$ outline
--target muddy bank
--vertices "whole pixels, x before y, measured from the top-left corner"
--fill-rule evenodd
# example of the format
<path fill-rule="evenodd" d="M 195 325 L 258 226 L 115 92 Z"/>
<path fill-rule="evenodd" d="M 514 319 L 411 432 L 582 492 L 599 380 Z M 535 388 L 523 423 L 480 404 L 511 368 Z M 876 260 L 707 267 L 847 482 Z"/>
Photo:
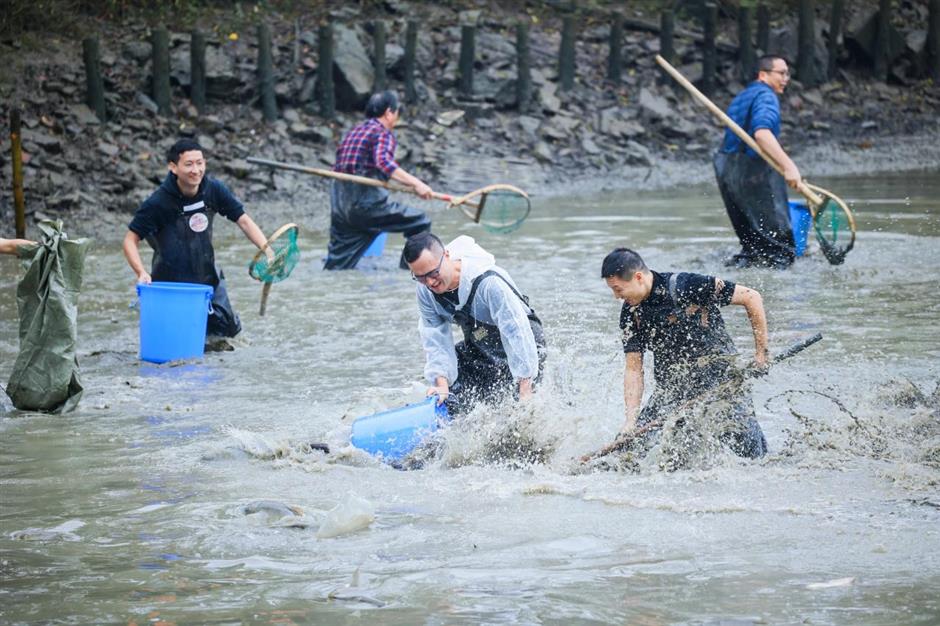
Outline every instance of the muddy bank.
<path fill-rule="evenodd" d="M 62 217 L 72 233 L 90 234 L 103 241 L 120 239 L 134 210 L 165 175 L 164 151 L 179 135 L 196 137 L 206 148 L 212 173 L 226 181 L 264 224 L 285 216 L 316 229 L 328 224 L 327 182 L 298 174 L 268 171 L 246 163 L 248 155 L 329 168 L 341 135 L 361 118 L 360 105 L 375 80 L 372 55 L 374 21 L 387 24 L 386 67 L 390 88 L 402 90 L 404 30 L 408 19 L 418 17 L 416 102 L 409 105 L 399 133 L 399 162 L 440 190 L 460 192 L 498 181 L 512 182 L 540 195 L 618 188 L 651 189 L 712 181 L 711 156 L 722 132 L 706 111 L 662 78 L 652 58 L 659 49 L 658 33 L 627 29 L 623 37 L 624 69 L 620 85 L 606 80 L 610 13 L 584 13 L 577 35 L 575 88 L 561 91 L 557 69 L 562 12 L 549 4 L 470 11 L 394 2 L 364 9 L 349 7 L 331 11 L 337 59 L 332 68 L 339 110 L 334 117 L 321 117 L 313 96 L 318 81 L 318 21 L 327 16 L 326 8 L 303 15 L 258 14 L 273 30 L 278 120 L 264 123 L 256 85 L 257 58 L 256 21 L 236 21 L 224 11 L 202 16 L 194 26 L 208 33 L 206 76 L 210 102 L 202 113 L 190 101 L 190 25 L 169 31 L 173 114 L 161 117 L 151 96 L 151 24 L 138 20 L 87 23 L 85 29 L 99 34 L 108 118 L 102 123 L 86 105 L 80 38 L 48 37 L 39 50 L 27 37 L 0 42 L 0 111 L 5 117 L 13 105 L 22 111 L 28 223 L 47 217 Z M 910 77 L 910 57 L 899 57 L 888 84 L 872 81 L 867 68 L 845 52 L 833 80 L 809 89 L 794 81 L 781 101 L 783 118 L 782 142 L 808 177 L 940 167 L 940 86 Z M 734 21 L 725 15 L 720 24 L 716 102 L 724 107 L 742 86 L 735 62 Z M 522 111 L 515 104 L 515 22 L 529 19 L 533 103 Z M 695 21 L 677 23 L 676 54 L 680 69 L 693 80 L 701 75 L 701 49 Z M 475 24 L 477 45 L 473 97 L 461 96 L 457 88 L 461 24 Z M 13 225 L 8 137 L 0 143 L 0 234 L 9 235 Z M 795 56 L 796 16 L 781 11 L 773 15 L 771 48 Z M 917 30 L 917 13 L 900 13 L 902 32 Z M 865 17 L 864 5 L 846 18 L 850 24 Z M 635 12 L 635 18 L 655 21 L 657 15 Z"/>

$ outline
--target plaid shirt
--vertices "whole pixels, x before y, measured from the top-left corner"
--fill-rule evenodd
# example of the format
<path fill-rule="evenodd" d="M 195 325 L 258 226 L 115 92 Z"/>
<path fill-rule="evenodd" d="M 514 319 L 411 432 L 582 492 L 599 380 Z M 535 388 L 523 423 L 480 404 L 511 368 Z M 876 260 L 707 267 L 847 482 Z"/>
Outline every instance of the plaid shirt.
<path fill-rule="evenodd" d="M 371 118 L 350 130 L 337 148 L 334 171 L 367 176 L 377 169 L 383 179 L 387 179 L 399 166 L 394 159 L 394 153 L 397 146 L 397 141 L 394 134 L 388 130 L 375 118 Z"/>

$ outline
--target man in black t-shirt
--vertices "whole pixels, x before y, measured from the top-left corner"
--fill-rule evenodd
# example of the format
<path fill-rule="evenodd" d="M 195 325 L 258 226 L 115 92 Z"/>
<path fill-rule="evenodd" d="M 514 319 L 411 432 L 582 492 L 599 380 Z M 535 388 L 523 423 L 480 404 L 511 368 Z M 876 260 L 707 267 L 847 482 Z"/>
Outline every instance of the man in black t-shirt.
<path fill-rule="evenodd" d="M 604 258 L 602 276 L 616 298 L 624 301 L 620 318 L 626 362 L 624 381 L 625 421 L 620 436 L 629 435 L 636 429 L 662 420 L 684 403 L 714 388 L 727 379 L 733 366 L 730 357 L 737 353 L 725 326 L 719 308 L 730 304 L 744 306 L 753 330 L 755 345 L 754 365 L 766 369 L 768 361 L 766 318 L 761 297 L 757 291 L 714 277 L 690 273 L 660 273 L 649 270 L 638 253 L 619 247 Z M 723 439 L 738 455 L 756 458 L 766 454 L 766 441 L 756 420 L 749 397 L 742 393 L 732 401 L 729 418 L 736 426 Z M 656 389 L 641 412 L 640 406 L 643 395 L 643 356 L 646 351 L 653 352 Z"/>
<path fill-rule="evenodd" d="M 169 149 L 167 156 L 169 172 L 160 187 L 140 206 L 129 225 L 123 244 L 124 254 L 139 283 L 149 284 L 153 281 L 184 282 L 211 285 L 214 289 L 211 312 L 208 317 L 207 335 L 234 337 L 241 329 L 241 324 L 228 299 L 223 272 L 215 264 L 212 237 L 213 217 L 217 213 L 236 223 L 248 239 L 260 249 L 265 245 L 267 239 L 236 198 L 221 182 L 206 175 L 206 163 L 201 145 L 191 139 L 181 139 Z M 139 244 L 144 238 L 154 251 L 151 272 L 146 271 L 139 252 Z"/>

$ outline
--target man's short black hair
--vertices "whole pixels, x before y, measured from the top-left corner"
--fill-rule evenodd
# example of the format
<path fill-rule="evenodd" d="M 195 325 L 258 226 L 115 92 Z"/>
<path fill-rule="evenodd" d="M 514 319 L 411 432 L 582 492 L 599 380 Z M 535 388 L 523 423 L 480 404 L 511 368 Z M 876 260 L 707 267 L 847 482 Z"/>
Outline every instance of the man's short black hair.
<path fill-rule="evenodd" d="M 425 231 L 408 237 L 403 248 L 403 257 L 407 263 L 412 263 L 416 261 L 424 250 L 428 250 L 432 252 L 443 251 L 445 246 L 440 239 L 429 231 Z"/>
<path fill-rule="evenodd" d="M 177 141 L 167 150 L 167 162 L 178 163 L 181 154 L 190 151 L 196 150 L 205 153 L 204 149 L 201 146 L 196 140 L 189 138 L 185 138 Z"/>
<path fill-rule="evenodd" d="M 778 60 L 782 60 L 789 65 L 789 63 L 785 57 L 778 54 L 765 54 L 758 58 L 756 65 L 756 70 L 755 75 L 762 71 L 768 72 L 773 70 L 774 61 Z"/>
<path fill-rule="evenodd" d="M 365 113 L 368 118 L 377 118 L 382 116 L 386 110 L 390 109 L 394 112 L 401 112 L 401 104 L 398 96 L 396 92 L 391 90 L 384 91 L 375 93 L 370 97 L 366 106 Z"/>
<path fill-rule="evenodd" d="M 615 277 L 626 279 L 630 279 L 638 271 L 646 272 L 648 269 L 645 263 L 638 253 L 626 248 L 617 248 L 610 253 L 605 258 L 602 265 L 602 278 L 606 279 L 611 277 Z"/>

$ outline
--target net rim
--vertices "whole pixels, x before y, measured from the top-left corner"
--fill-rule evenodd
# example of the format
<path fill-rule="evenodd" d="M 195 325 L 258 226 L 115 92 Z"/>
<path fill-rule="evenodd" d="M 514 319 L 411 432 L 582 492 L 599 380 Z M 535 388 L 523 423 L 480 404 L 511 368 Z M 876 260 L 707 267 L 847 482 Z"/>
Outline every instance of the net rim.
<path fill-rule="evenodd" d="M 289 232 L 293 231 L 295 235 L 299 234 L 299 227 L 294 223 L 288 223 L 283 225 L 272 234 L 261 248 L 255 254 L 249 264 L 249 274 L 253 279 L 265 282 L 260 277 L 256 276 L 254 271 L 256 266 L 264 254 L 266 250 L 270 249 L 273 243 Z"/>

